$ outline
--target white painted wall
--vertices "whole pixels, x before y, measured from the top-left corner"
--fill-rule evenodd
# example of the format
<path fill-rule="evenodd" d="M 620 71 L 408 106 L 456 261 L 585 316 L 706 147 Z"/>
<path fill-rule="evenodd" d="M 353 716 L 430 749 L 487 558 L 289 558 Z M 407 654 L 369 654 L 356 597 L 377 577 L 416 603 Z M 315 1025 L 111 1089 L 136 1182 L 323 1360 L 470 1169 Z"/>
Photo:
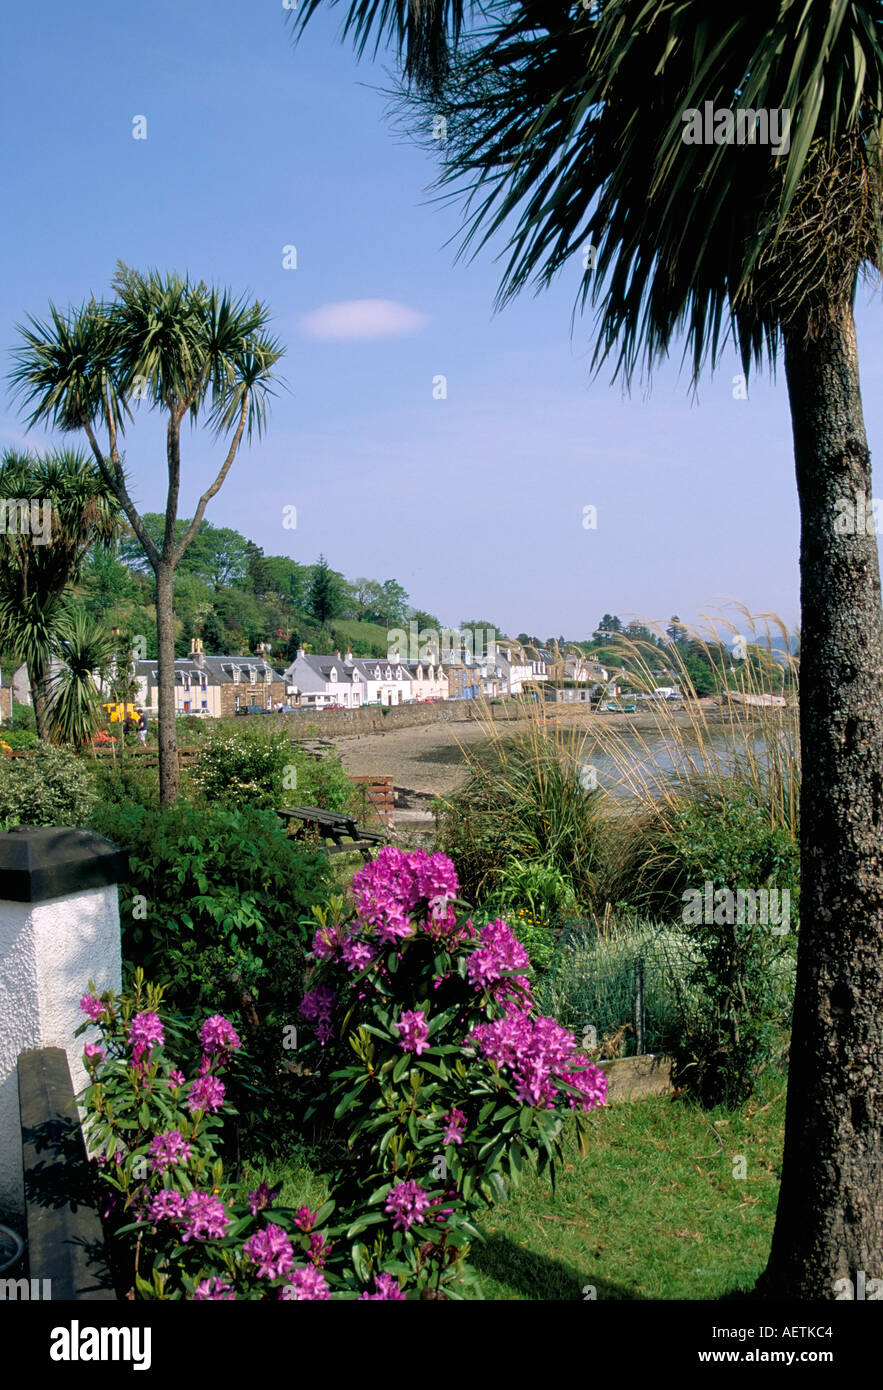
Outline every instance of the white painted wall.
<path fill-rule="evenodd" d="M 121 988 L 121 951 L 117 885 L 111 885 L 37 903 L 0 902 L 0 1205 L 21 1216 L 24 1212 L 16 1061 L 22 1050 L 56 1045 L 66 1050 L 75 1093 L 85 1086 L 88 1078 L 82 1060 L 84 1042 L 97 1039 L 96 1029 L 75 1040 L 74 1031 L 87 1017 L 79 1011 L 79 1002 L 92 978 L 98 991 Z"/>

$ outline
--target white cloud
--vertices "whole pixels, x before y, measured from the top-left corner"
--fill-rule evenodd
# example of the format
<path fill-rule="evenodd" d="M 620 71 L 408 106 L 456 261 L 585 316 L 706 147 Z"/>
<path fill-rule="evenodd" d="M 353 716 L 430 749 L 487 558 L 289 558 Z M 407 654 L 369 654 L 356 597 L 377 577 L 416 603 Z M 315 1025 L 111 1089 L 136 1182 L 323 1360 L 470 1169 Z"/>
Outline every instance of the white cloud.
<path fill-rule="evenodd" d="M 361 299 L 328 304 L 303 317 L 300 322 L 302 331 L 310 338 L 332 341 L 349 341 L 402 336 L 418 331 L 428 321 L 427 316 L 403 304 L 394 301 L 377 299 Z"/>

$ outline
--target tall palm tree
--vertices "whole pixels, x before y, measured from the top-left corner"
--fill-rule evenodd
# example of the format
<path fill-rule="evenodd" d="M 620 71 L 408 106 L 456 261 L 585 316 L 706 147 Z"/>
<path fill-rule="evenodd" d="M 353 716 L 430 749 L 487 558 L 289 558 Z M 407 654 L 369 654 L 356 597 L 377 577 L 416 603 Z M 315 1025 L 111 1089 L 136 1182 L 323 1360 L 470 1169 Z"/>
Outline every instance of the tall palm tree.
<path fill-rule="evenodd" d="M 404 63 L 406 112 L 445 159 L 439 187 L 467 201 L 465 250 L 503 233 L 508 253 L 499 302 L 533 282 L 541 287 L 588 245 L 579 306 L 597 310 L 596 368 L 609 360 L 626 381 L 666 356 L 679 337 L 694 378 L 733 340 L 747 372 L 783 357 L 791 411 L 801 523 L 801 875 L 801 922 L 782 1183 L 771 1256 L 762 1287 L 770 1295 L 833 1299 L 835 1280 L 883 1268 L 883 842 L 883 618 L 876 536 L 848 520 L 871 495 L 870 460 L 863 417 L 853 307 L 859 274 L 881 268 L 881 113 L 883 109 L 883 8 L 878 0 L 774 0 L 734 7 L 679 0 L 467 4 L 467 0 L 350 0 L 345 29 L 361 51 L 371 38 L 397 44 Z M 763 111 L 776 135 L 728 144 L 727 110 Z M 694 113 L 708 110 L 722 143 L 697 143 Z M 294 19 L 299 32 L 322 2 L 307 0 Z M 446 140 L 429 139 L 433 115 L 446 117 Z"/>
<path fill-rule="evenodd" d="M 138 272 L 120 263 L 112 282 L 114 298 L 106 303 L 93 300 L 66 313 L 51 305 L 47 322 L 31 318 L 22 333 L 10 379 L 26 404 L 29 426 L 41 421 L 67 432 L 84 432 L 101 473 L 131 525 L 155 574 L 159 689 L 159 766 L 161 803 L 167 806 L 177 798 L 179 780 L 174 699 L 174 631 L 173 586 L 175 569 L 200 528 L 208 501 L 219 491 L 233 463 L 243 437 L 263 429 L 275 366 L 283 351 L 266 332 L 268 309 L 180 276 Z M 166 415 L 167 495 L 162 539 L 155 540 L 132 500 L 119 446 L 127 423 L 133 416 L 132 403 L 142 402 Z M 177 520 L 181 473 L 181 427 L 188 418 L 193 425 L 204 421 L 217 437 L 230 439 L 215 479 L 200 497 L 192 519 L 180 535 Z"/>
<path fill-rule="evenodd" d="M 66 589 L 79 579 L 87 556 L 96 545 L 110 542 L 120 531 L 120 517 L 116 501 L 96 466 L 79 452 L 57 451 L 39 456 L 8 449 L 0 460 L 0 497 L 8 507 L 12 501 L 28 503 L 26 511 L 16 510 L 14 530 L 6 525 L 0 541 L 0 645 L 10 648 L 27 665 L 39 737 L 49 739 L 50 731 L 46 716 L 47 680 L 56 637 L 56 627 L 64 608 Z M 31 516 L 42 524 L 39 535 L 30 523 Z M 28 527 L 20 525 L 23 514 L 28 516 Z"/>

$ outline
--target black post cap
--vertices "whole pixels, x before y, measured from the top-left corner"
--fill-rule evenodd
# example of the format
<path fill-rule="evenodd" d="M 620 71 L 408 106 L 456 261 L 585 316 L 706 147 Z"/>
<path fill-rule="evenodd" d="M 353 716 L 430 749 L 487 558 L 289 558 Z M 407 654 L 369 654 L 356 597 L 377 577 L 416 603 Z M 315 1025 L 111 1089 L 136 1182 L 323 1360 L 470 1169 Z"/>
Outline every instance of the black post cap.
<path fill-rule="evenodd" d="M 95 832 L 82 828 L 36 827 L 21 826 L 0 834 L 0 900 L 19 902 L 38 902 L 120 882 L 129 876 L 129 853 Z"/>

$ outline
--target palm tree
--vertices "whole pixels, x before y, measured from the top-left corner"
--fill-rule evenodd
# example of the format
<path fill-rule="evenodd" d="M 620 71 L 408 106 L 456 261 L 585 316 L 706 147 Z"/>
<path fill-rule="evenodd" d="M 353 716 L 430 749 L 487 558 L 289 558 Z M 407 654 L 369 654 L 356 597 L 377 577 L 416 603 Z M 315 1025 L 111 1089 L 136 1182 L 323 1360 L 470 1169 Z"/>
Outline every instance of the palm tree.
<path fill-rule="evenodd" d="M 81 747 L 90 743 L 104 719 L 100 695 L 93 673 L 106 671 L 116 656 L 116 644 L 110 631 L 100 620 L 90 616 L 79 606 L 70 603 L 61 613 L 54 632 L 53 653 L 60 663 L 59 669 L 49 678 L 47 686 L 46 717 L 50 735 L 54 741 Z"/>
<path fill-rule="evenodd" d="M 175 274 L 140 273 L 120 263 L 112 282 L 115 298 L 107 303 L 92 300 L 65 313 L 50 305 L 48 321 L 29 318 L 10 378 L 27 406 L 29 427 L 42 420 L 66 432 L 83 431 L 105 481 L 118 500 L 155 573 L 159 688 L 159 766 L 161 803 L 167 806 L 177 798 L 179 778 L 174 703 L 174 632 L 173 587 L 175 569 L 200 528 L 208 501 L 219 491 L 233 463 L 244 434 L 260 433 L 264 426 L 274 367 L 283 351 L 265 331 L 269 313 L 260 302 L 250 303 Z M 154 539 L 132 500 L 119 446 L 134 403 L 141 401 L 167 415 L 166 438 L 167 497 L 162 538 Z M 187 418 L 194 426 L 203 419 L 218 438 L 228 436 L 230 442 L 213 482 L 200 497 L 192 519 L 180 535 L 176 526 L 181 474 L 180 429 Z"/>
<path fill-rule="evenodd" d="M 8 647 L 27 665 L 38 734 L 44 739 L 51 737 L 46 715 L 47 680 L 56 637 L 56 625 L 63 611 L 66 589 L 78 580 L 88 555 L 96 545 L 111 542 L 121 529 L 117 503 L 97 468 L 81 453 L 60 450 L 41 457 L 8 449 L 0 460 L 0 497 L 7 505 L 11 499 L 28 503 L 26 511 L 16 510 L 14 530 L 6 526 L 0 545 L 0 646 Z M 44 534 L 36 534 L 30 518 L 45 522 Z M 22 514 L 28 516 L 28 527 L 21 526 Z"/>
<path fill-rule="evenodd" d="M 641 366 L 651 370 L 681 336 L 694 381 L 732 339 L 747 373 L 783 357 L 791 410 L 801 523 L 801 818 L 802 910 L 782 1181 L 772 1252 L 761 1290 L 770 1295 L 832 1299 L 835 1280 L 883 1267 L 883 1131 L 880 1060 L 883 1043 L 883 618 L 876 536 L 864 527 L 843 528 L 844 508 L 870 507 L 871 472 L 861 399 L 853 307 L 859 275 L 881 268 L 883 53 L 878 0 L 769 0 L 764 6 L 710 6 L 697 0 L 602 0 L 591 5 L 551 1 L 487 6 L 449 0 L 350 0 L 345 28 L 362 51 L 371 37 L 396 43 L 404 60 L 406 118 L 418 118 L 427 146 L 443 152 L 441 189 L 466 199 L 465 250 L 501 232 L 507 239 L 500 303 L 529 284 L 545 285 L 582 250 L 585 270 L 577 307 L 597 310 L 596 369 L 609 360 L 627 383 Z M 714 112 L 764 112 L 770 144 L 754 118 L 743 118 L 741 145 Z M 711 112 L 722 143 L 693 143 L 696 113 Z M 306 0 L 295 20 L 299 32 L 322 2 Z M 445 141 L 428 138 L 436 115 L 447 122 Z M 482 27 L 461 33 L 473 13 Z"/>

